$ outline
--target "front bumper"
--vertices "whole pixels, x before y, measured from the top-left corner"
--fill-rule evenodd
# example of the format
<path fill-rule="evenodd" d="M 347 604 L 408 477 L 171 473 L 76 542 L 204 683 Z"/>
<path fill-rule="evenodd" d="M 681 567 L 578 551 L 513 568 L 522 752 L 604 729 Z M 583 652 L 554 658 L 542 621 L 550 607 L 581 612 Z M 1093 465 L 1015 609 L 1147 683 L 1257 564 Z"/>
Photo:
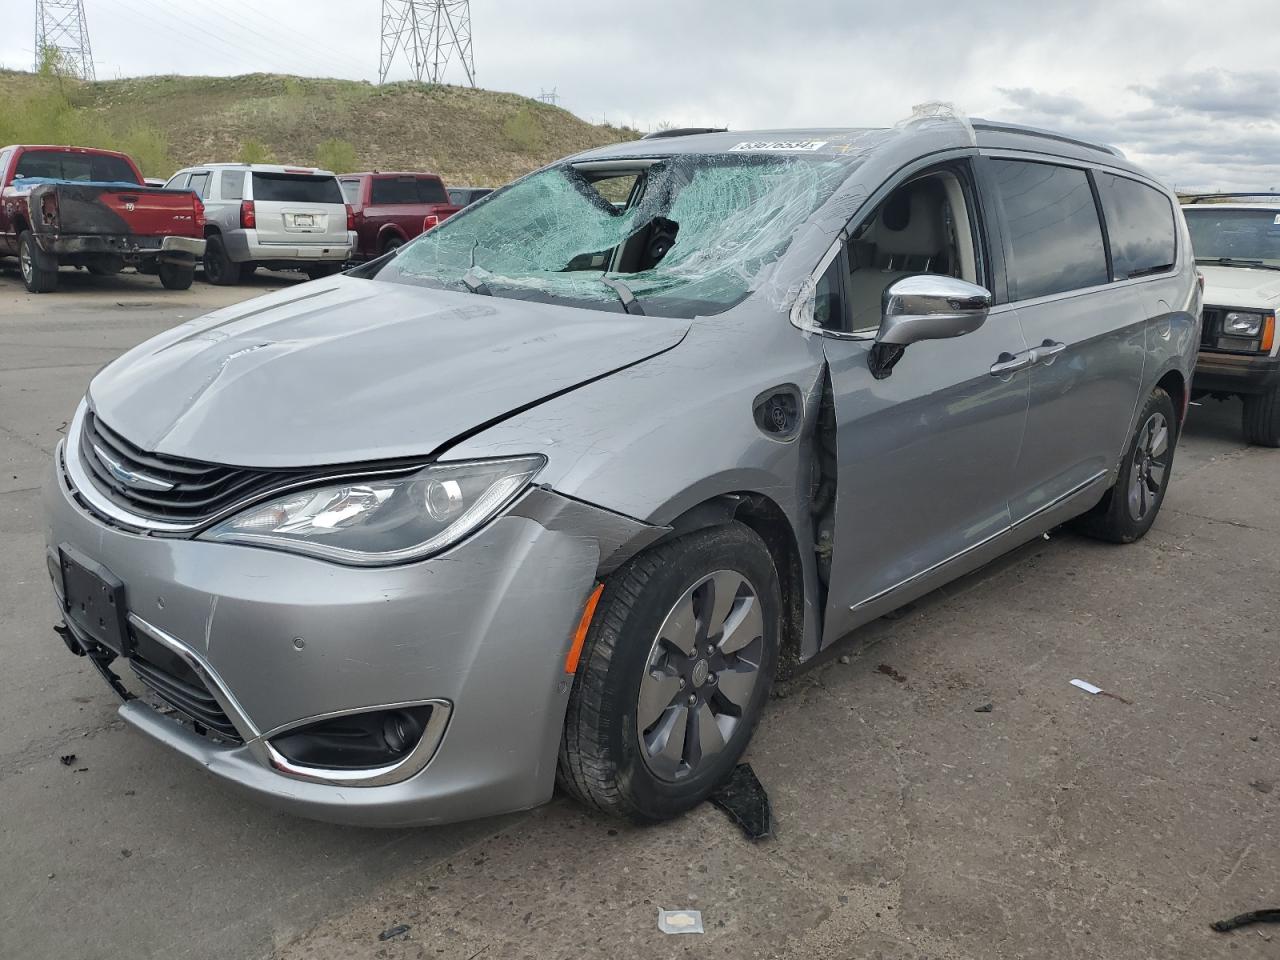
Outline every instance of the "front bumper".
<path fill-rule="evenodd" d="M 1193 375 L 1193 390 L 1205 393 L 1250 394 L 1265 393 L 1280 387 L 1280 357 L 1244 355 L 1205 351 L 1200 351 Z"/>
<path fill-rule="evenodd" d="M 204 239 L 178 236 L 152 237 L 139 237 L 123 235 L 59 235 L 37 234 L 36 241 L 42 252 L 57 259 L 73 259 L 77 257 L 118 256 L 131 263 L 154 258 L 160 262 L 193 263 L 204 255 L 206 243 Z"/>
<path fill-rule="evenodd" d="M 227 231 L 222 236 L 227 255 L 233 262 L 294 263 L 301 265 L 313 263 L 344 263 L 349 259 L 352 249 L 352 234 L 348 233 L 344 240 L 308 242 L 303 234 L 298 241 L 286 243 L 263 242 L 259 240 L 257 231 L 252 228 Z"/>
<path fill-rule="evenodd" d="M 532 807 L 550 798 L 570 682 L 562 670 L 574 625 L 601 569 L 663 531 L 535 488 L 504 515 L 446 554 L 406 566 L 374 569 L 346 567 L 274 550 L 131 533 L 104 522 L 91 513 L 62 470 L 62 446 L 46 491 L 47 543 L 57 591 L 58 547 L 68 544 L 122 580 L 133 626 L 173 641 L 206 676 L 245 741 L 242 745 L 213 739 L 135 699 L 119 708 L 125 720 L 213 773 L 271 803 L 315 819 L 374 826 L 404 826 L 475 818 Z M 277 733 L 325 715 L 428 701 L 446 706 L 419 771 L 403 778 L 383 777 L 372 785 L 349 782 L 313 769 L 290 770 L 273 758 L 267 742 Z"/>

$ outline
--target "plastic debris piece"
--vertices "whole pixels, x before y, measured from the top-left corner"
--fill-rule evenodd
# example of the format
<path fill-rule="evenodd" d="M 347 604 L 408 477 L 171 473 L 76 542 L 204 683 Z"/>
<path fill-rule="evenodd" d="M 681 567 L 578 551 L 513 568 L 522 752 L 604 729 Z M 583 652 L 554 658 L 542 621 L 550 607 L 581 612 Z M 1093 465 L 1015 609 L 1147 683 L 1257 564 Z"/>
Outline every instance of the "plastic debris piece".
<path fill-rule="evenodd" d="M 69 766 L 77 760 L 76 754 L 72 753 L 73 754 L 62 755 L 59 757 L 60 763 L 64 766 Z"/>
<path fill-rule="evenodd" d="M 975 708 L 974 712 L 983 713 L 991 713 L 993 710 L 993 703 L 989 702 Z"/>
<path fill-rule="evenodd" d="M 737 765 L 731 775 L 709 797 L 711 803 L 724 812 L 741 828 L 749 840 L 758 841 L 773 836 L 773 820 L 770 799 L 749 763 L 742 763 Z"/>
<path fill-rule="evenodd" d="M 659 909 L 658 925 L 660 930 L 667 934 L 703 934 L 704 930 L 701 912 L 696 910 L 667 910 Z"/>
<path fill-rule="evenodd" d="M 408 933 L 411 928 L 409 924 L 398 924 L 387 929 L 378 934 L 378 940 L 384 942 L 401 937 Z"/>
<path fill-rule="evenodd" d="M 1228 932 L 1242 926 L 1258 923 L 1280 923 L 1280 908 L 1271 908 L 1246 912 L 1225 920 L 1216 921 L 1210 924 L 1211 928 L 1218 932 Z"/>
<path fill-rule="evenodd" d="M 1081 679 L 1072 679 L 1070 683 L 1088 693 L 1096 695 L 1102 692 L 1101 688 Z"/>

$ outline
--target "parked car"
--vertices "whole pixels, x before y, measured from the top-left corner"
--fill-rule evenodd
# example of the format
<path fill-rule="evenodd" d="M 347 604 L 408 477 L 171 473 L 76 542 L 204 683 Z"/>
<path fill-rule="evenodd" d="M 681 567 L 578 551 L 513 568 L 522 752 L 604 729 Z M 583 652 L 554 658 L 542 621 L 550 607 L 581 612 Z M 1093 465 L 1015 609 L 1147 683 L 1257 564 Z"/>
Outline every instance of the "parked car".
<path fill-rule="evenodd" d="M 398 247 L 457 212 L 461 208 L 451 201 L 442 180 L 435 174 L 370 172 L 342 175 L 340 180 L 345 197 L 354 212 L 354 226 L 357 238 L 352 256 L 356 261 L 372 259 Z"/>
<path fill-rule="evenodd" d="M 170 189 L 191 189 L 205 200 L 208 244 L 203 261 L 205 278 L 215 285 L 235 285 L 259 267 L 271 270 L 300 271 L 315 279 L 341 271 L 349 257 L 353 242 L 353 216 L 333 173 L 324 170 L 266 164 L 211 163 L 185 168 L 173 176 L 166 185 Z"/>
<path fill-rule="evenodd" d="M 555 778 L 586 804 L 643 822 L 670 817 L 698 803 L 732 770 L 765 706 L 777 663 L 805 661 L 854 629 L 1070 519 L 1101 539 L 1132 542 L 1150 529 L 1167 490 L 1199 337 L 1200 286 L 1175 196 L 1111 149 L 1034 130 L 940 117 L 884 129 L 709 134 L 597 148 L 533 173 L 385 257 L 328 280 L 236 305 L 163 333 L 99 372 L 73 416 L 47 490 L 48 561 L 70 648 L 142 695 L 119 708 L 129 724 L 253 795 L 313 818 L 381 825 L 427 824 L 527 808 L 550 798 Z M 631 200 L 621 212 L 606 198 L 624 186 Z"/>
<path fill-rule="evenodd" d="M 450 202 L 461 208 L 469 205 L 493 192 L 494 188 L 462 186 L 464 187 L 448 187 L 448 195 Z"/>
<path fill-rule="evenodd" d="M 119 273 L 128 265 L 159 276 L 164 288 L 179 290 L 190 288 L 195 263 L 204 252 L 204 210 L 200 200 L 189 192 L 172 192 L 146 186 L 136 164 L 123 153 L 71 146 L 15 145 L 0 148 L 0 256 L 17 256 L 24 285 L 32 293 L 52 292 L 58 285 L 60 265 L 84 267 L 99 277 Z"/>
<path fill-rule="evenodd" d="M 1183 206 L 1199 268 L 1205 279 L 1205 303 L 1200 350 L 1192 387 L 1195 396 L 1240 397 L 1243 402 L 1243 429 L 1252 444 L 1280 447 L 1280 338 L 1277 334 L 1277 313 L 1280 309 L 1280 194 L 1216 195 L 1200 196 Z"/>

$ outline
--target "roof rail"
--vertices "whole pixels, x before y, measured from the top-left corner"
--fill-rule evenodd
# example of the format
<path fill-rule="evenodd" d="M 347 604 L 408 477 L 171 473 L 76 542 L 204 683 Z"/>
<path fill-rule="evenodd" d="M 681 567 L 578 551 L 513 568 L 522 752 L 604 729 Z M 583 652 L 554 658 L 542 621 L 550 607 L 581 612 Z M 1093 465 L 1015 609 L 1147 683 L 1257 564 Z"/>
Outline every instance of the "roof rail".
<path fill-rule="evenodd" d="M 1124 160 L 1124 153 L 1114 146 L 1064 135 L 1053 131 L 1017 124 L 973 118 L 971 124 L 975 130 L 987 130 L 995 132 L 1005 132 L 1037 137 L 1070 144 L 1098 151 Z"/>
<path fill-rule="evenodd" d="M 650 132 L 644 135 L 641 139 L 647 140 L 652 139 L 661 139 L 702 134 L 727 132 L 727 127 L 718 128 L 712 127 L 688 127 L 686 128 L 674 128 Z"/>
<path fill-rule="evenodd" d="M 1206 200 L 1219 199 L 1257 198 L 1280 197 L 1280 193 L 1274 192 L 1261 191 L 1259 192 L 1221 192 L 1190 194 L 1179 194 L 1179 199 L 1194 204 Z"/>

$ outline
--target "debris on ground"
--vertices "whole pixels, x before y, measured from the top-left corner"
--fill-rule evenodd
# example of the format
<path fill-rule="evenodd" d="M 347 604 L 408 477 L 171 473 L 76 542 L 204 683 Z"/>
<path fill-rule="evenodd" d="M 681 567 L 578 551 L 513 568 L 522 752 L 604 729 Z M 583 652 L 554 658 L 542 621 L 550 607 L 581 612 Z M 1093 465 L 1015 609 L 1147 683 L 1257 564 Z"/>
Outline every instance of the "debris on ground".
<path fill-rule="evenodd" d="M 64 766 L 69 766 L 77 760 L 76 754 L 73 753 L 69 754 L 59 756 L 60 763 Z"/>
<path fill-rule="evenodd" d="M 659 909 L 658 925 L 660 930 L 667 934 L 700 934 L 704 933 L 702 918 L 700 911 L 694 910 L 667 910 Z"/>
<path fill-rule="evenodd" d="M 851 662 L 851 658 L 847 655 L 843 655 L 839 657 L 839 663 L 845 665 L 849 664 Z"/>
<path fill-rule="evenodd" d="M 741 763 L 736 766 L 732 774 L 709 797 L 710 802 L 725 813 L 741 828 L 749 840 L 756 841 L 773 836 L 773 822 L 770 799 L 749 763 Z"/>
<path fill-rule="evenodd" d="M 1072 679 L 1070 683 L 1080 689 L 1092 695 L 1102 695 L 1119 701 L 1128 705 L 1132 705 L 1131 701 L 1119 695 L 1103 689 L 1087 681 L 1080 679 Z"/>
<path fill-rule="evenodd" d="M 875 668 L 877 672 L 887 675 L 896 682 L 901 683 L 906 683 L 907 677 L 899 672 L 891 666 L 885 663 L 881 663 Z"/>
<path fill-rule="evenodd" d="M 1237 928 L 1256 923 L 1280 923 L 1280 908 L 1271 908 L 1246 912 L 1225 920 L 1216 921 L 1210 924 L 1211 928 L 1218 932 L 1228 932 Z"/>
<path fill-rule="evenodd" d="M 1274 783 L 1266 780 L 1257 780 L 1249 784 L 1252 789 L 1264 794 L 1268 794 L 1272 792 L 1274 788 Z"/>
<path fill-rule="evenodd" d="M 993 703 L 989 702 L 975 708 L 973 712 L 982 713 L 991 713 L 994 707 Z"/>
<path fill-rule="evenodd" d="M 408 933 L 411 928 L 409 924 L 398 924 L 387 929 L 378 934 L 378 940 L 384 942 L 401 937 Z"/>

